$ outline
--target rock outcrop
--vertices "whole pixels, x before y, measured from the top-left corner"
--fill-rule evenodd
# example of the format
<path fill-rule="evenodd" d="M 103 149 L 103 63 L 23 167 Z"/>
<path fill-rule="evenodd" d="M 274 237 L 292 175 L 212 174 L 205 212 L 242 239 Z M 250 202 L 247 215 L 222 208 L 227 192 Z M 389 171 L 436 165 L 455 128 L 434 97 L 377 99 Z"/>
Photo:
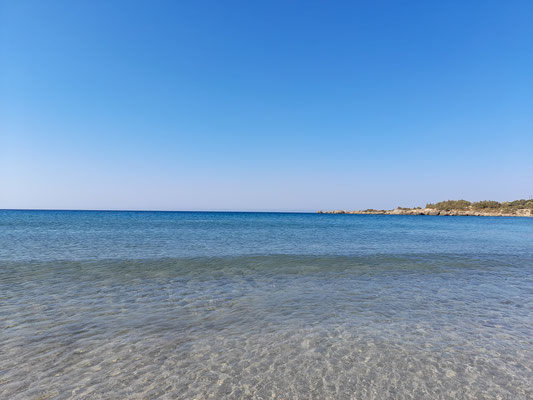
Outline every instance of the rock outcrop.
<path fill-rule="evenodd" d="M 359 214 L 382 215 L 409 215 L 452 216 L 508 216 L 533 217 L 532 209 L 518 209 L 513 211 L 513 213 L 508 213 L 500 211 L 486 211 L 464 210 L 440 210 L 433 208 L 397 208 L 392 210 L 358 210 L 350 211 L 344 210 L 320 211 L 317 213 L 326 214 Z"/>

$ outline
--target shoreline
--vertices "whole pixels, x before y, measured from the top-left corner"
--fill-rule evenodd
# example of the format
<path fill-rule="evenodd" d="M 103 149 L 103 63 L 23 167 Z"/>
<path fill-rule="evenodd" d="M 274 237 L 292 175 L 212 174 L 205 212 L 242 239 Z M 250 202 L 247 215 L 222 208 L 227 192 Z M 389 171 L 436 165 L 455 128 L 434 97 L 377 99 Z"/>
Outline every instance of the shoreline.
<path fill-rule="evenodd" d="M 411 215 L 434 216 L 480 216 L 503 217 L 533 217 L 533 211 L 528 209 L 519 209 L 512 213 L 508 213 L 492 211 L 487 212 L 470 210 L 440 210 L 432 208 L 398 208 L 391 210 L 344 210 L 322 211 L 316 212 L 319 214 L 349 214 L 372 215 Z"/>

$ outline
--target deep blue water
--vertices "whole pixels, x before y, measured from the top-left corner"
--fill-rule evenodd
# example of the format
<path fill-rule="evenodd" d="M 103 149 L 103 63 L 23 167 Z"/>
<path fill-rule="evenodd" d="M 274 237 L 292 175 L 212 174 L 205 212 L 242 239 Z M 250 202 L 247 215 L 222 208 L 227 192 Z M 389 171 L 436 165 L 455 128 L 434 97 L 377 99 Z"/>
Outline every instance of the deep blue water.
<path fill-rule="evenodd" d="M 533 219 L 529 218 L 400 216 L 364 215 L 338 215 L 263 213 L 167 212 L 36 211 L 0 211 L 0 258 L 4 260 L 38 260 L 134 259 L 286 254 L 297 255 L 335 255 L 358 256 L 381 254 L 454 254 L 519 256 L 530 260 L 533 256 Z"/>
<path fill-rule="evenodd" d="M 259 213 L 43 211 L 0 211 L 0 355 L 0 398 L 333 398 L 486 398 L 533 399 L 533 222 L 532 218 L 346 215 Z"/>

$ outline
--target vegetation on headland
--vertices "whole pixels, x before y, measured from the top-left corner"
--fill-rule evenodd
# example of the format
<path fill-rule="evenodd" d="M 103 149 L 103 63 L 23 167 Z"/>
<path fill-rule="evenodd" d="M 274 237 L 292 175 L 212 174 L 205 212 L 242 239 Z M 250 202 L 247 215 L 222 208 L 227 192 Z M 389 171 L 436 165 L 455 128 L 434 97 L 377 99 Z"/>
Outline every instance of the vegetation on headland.
<path fill-rule="evenodd" d="M 427 204 L 425 208 L 417 207 L 412 208 L 402 207 L 398 207 L 393 210 L 381 210 L 369 209 L 357 211 L 336 210 L 334 211 L 319 211 L 319 213 L 348 214 L 380 214 L 403 215 L 461 215 L 484 216 L 533 216 L 533 199 L 522 199 L 505 202 L 500 202 L 489 200 L 485 200 L 476 202 L 472 202 L 465 200 L 450 200 Z"/>
<path fill-rule="evenodd" d="M 496 211 L 500 211 L 504 213 L 513 213 L 514 211 L 526 209 L 533 210 L 533 199 L 528 200 L 522 199 L 509 202 L 500 202 L 489 200 L 485 200 L 477 202 L 471 202 L 464 200 L 452 200 L 444 201 L 433 204 L 428 203 L 425 208 L 449 211 L 455 210 Z"/>

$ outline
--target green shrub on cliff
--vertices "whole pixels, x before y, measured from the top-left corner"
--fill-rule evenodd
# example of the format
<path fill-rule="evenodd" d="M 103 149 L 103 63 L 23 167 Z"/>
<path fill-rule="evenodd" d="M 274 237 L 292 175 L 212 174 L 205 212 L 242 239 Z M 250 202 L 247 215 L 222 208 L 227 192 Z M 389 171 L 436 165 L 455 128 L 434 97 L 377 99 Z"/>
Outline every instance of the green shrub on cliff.
<path fill-rule="evenodd" d="M 504 207 L 508 207 L 514 209 L 529 209 L 533 210 L 533 199 L 525 200 L 527 199 L 519 199 L 521 200 L 517 200 L 509 202 L 502 202 L 502 206 Z"/>
<path fill-rule="evenodd" d="M 447 200 L 449 201 L 444 201 L 433 204 L 430 203 L 426 205 L 426 208 L 430 208 L 444 211 L 459 210 L 465 210 L 469 209 L 471 204 L 469 201 L 463 200 Z"/>
<path fill-rule="evenodd" d="M 502 204 L 496 201 L 495 201 L 483 200 L 485 201 L 481 201 L 472 203 L 472 208 L 476 210 L 477 210 L 498 209 L 502 207 Z"/>

